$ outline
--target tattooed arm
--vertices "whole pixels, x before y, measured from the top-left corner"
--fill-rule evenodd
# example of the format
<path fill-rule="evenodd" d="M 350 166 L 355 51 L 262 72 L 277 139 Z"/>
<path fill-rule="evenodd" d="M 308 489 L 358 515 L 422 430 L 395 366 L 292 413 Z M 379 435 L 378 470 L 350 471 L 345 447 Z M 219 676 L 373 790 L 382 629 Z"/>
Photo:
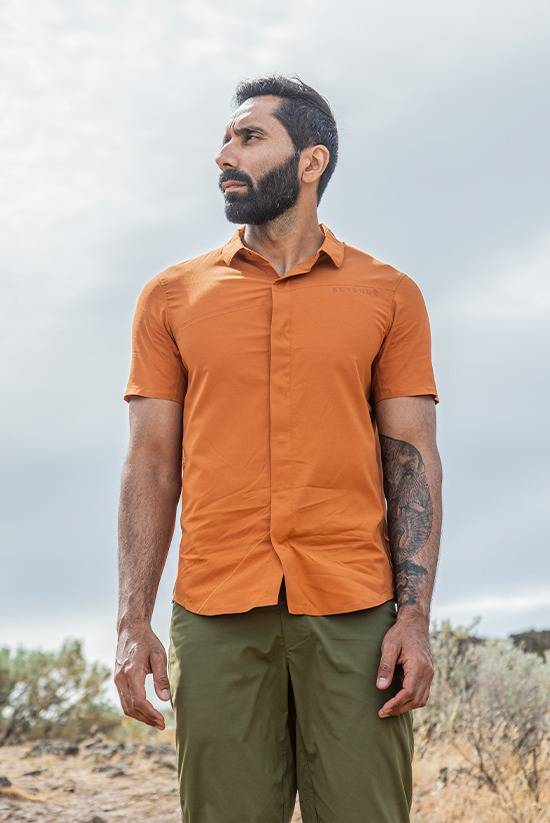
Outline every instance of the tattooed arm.
<path fill-rule="evenodd" d="M 442 516 L 441 494 L 442 468 L 436 442 L 435 403 L 430 395 L 386 399 L 376 404 L 377 425 L 380 441 L 384 488 L 387 504 L 388 533 L 393 564 L 398 613 L 395 625 L 386 635 L 379 674 L 391 680 L 395 663 L 402 663 L 405 671 L 404 689 L 382 708 L 391 708 L 390 713 L 398 713 L 426 704 L 433 673 L 428 634 L 431 601 L 438 558 Z"/>
<path fill-rule="evenodd" d="M 429 613 L 438 556 L 441 527 L 441 486 L 442 470 L 435 437 L 435 405 L 430 396 L 391 398 L 377 404 L 377 422 L 380 441 L 390 546 L 393 563 L 399 617 L 424 619 L 429 624 Z"/>

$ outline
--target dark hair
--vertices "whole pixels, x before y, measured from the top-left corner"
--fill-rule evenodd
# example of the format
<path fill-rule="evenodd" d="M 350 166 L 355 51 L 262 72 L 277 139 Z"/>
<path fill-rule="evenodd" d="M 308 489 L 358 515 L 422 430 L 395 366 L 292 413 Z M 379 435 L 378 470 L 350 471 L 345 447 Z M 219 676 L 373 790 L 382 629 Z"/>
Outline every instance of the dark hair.
<path fill-rule="evenodd" d="M 282 75 L 275 74 L 267 77 L 241 81 L 237 86 L 231 102 L 238 108 L 248 98 L 265 95 L 273 95 L 283 98 L 273 114 L 287 130 L 297 152 L 301 151 L 306 147 L 321 144 L 328 149 L 330 156 L 328 164 L 318 182 L 317 203 L 319 203 L 336 165 L 338 154 L 338 134 L 335 120 L 327 100 L 314 89 L 305 83 L 296 74 L 289 78 Z"/>

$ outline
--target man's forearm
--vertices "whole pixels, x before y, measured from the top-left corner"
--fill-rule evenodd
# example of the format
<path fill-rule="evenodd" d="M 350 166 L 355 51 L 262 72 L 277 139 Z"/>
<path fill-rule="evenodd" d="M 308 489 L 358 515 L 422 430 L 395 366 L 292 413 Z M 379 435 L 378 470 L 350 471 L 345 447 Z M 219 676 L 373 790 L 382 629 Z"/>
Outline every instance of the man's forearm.
<path fill-rule="evenodd" d="M 160 580 L 173 534 L 177 507 L 181 489 L 181 475 L 174 475 L 155 465 L 150 465 L 142 460 L 132 460 L 128 457 L 122 471 L 118 524 L 119 551 L 118 555 L 119 575 L 119 598 L 117 630 L 130 623 L 145 621 L 150 621 Z"/>
<path fill-rule="evenodd" d="M 440 458 L 436 446 L 419 448 L 407 441 L 381 435 L 380 439 L 390 545 L 394 568 L 397 604 L 400 618 L 420 618 L 429 624 L 429 615 L 438 557 L 441 531 L 441 484 L 442 474 Z"/>

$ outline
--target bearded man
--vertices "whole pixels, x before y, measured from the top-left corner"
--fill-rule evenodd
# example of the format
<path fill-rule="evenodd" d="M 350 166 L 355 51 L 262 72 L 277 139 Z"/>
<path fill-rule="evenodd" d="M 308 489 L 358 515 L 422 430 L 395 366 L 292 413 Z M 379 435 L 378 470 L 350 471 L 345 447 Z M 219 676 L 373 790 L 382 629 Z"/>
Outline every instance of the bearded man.
<path fill-rule="evenodd" d="M 161 270 L 141 288 L 133 321 L 131 366 L 123 398 L 129 403 L 130 443 L 122 475 L 119 515 L 119 606 L 115 680 L 125 714 L 162 729 L 164 716 L 145 698 L 145 677 L 152 672 L 157 697 L 170 701 L 174 711 L 181 818 L 188 823 L 289 823 L 298 793 L 303 823 L 408 823 L 412 799 L 413 709 L 426 705 L 433 676 L 429 637 L 429 614 L 441 533 L 441 463 L 437 449 L 435 405 L 439 402 L 432 364 L 429 318 L 421 289 L 409 275 L 342 239 L 318 219 L 317 208 L 338 161 L 338 133 L 327 99 L 300 79 L 275 75 L 239 83 L 216 160 L 227 220 L 240 225 L 220 246 Z M 174 526 L 179 497 L 182 502 L 178 574 L 173 587 L 168 654 L 151 628 L 151 617 Z"/>

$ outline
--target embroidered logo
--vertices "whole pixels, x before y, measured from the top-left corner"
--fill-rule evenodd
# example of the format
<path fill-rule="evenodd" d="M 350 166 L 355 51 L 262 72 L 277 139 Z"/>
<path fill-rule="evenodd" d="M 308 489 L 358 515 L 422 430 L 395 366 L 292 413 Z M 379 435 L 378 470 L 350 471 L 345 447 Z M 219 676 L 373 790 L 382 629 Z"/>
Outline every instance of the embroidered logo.
<path fill-rule="evenodd" d="M 333 293 L 345 293 L 362 294 L 366 294 L 372 296 L 379 296 L 379 290 L 373 287 L 351 286 L 333 286 L 332 289 Z"/>

